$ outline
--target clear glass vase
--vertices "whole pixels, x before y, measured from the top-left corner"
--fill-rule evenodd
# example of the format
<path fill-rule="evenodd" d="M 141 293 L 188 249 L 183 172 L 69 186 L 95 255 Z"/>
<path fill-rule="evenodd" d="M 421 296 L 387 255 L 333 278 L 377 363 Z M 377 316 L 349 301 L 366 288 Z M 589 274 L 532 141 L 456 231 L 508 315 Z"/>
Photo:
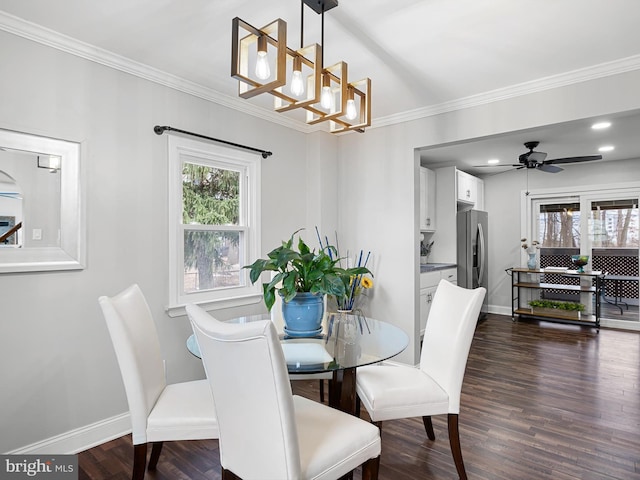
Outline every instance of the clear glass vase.
<path fill-rule="evenodd" d="M 528 253 L 529 257 L 527 263 L 527 267 L 529 270 L 533 270 L 536 269 L 537 261 L 536 257 L 536 253 L 535 252 L 533 253 Z"/>

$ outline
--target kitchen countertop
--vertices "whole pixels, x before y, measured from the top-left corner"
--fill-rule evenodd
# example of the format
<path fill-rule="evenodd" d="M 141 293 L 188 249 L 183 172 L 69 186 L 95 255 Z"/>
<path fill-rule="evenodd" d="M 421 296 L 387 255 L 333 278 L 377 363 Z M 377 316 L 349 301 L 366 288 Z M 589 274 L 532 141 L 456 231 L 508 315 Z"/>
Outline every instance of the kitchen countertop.
<path fill-rule="evenodd" d="M 456 264 L 446 263 L 429 263 L 425 264 L 420 264 L 420 273 L 425 273 L 447 269 L 452 268 L 456 268 L 457 266 Z"/>

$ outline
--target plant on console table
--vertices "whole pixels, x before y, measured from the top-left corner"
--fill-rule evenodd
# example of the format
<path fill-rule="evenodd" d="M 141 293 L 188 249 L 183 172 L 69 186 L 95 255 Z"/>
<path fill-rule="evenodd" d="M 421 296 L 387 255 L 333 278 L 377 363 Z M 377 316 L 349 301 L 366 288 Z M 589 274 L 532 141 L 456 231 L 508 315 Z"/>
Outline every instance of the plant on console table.
<path fill-rule="evenodd" d="M 268 258 L 256 260 L 253 264 L 243 267 L 250 269 L 250 281 L 255 284 L 264 272 L 271 272 L 275 273 L 269 282 L 263 283 L 263 296 L 266 307 L 270 311 L 274 304 L 276 292 L 283 298 L 282 310 L 286 333 L 291 336 L 312 336 L 320 333 L 322 318 L 324 314 L 324 295 L 331 295 L 341 300 L 347 297 L 347 287 L 352 277 L 371 273 L 366 267 L 340 268 L 336 247 L 326 245 L 317 252 L 309 248 L 302 238 L 298 238 L 297 251 L 294 245 L 294 237 L 301 230 L 296 230 L 289 239 L 267 254 Z M 296 325 L 296 320 L 300 320 L 300 325 Z"/>
<path fill-rule="evenodd" d="M 583 304 L 575 302 L 537 299 L 529 301 L 529 305 L 532 310 L 532 314 L 543 314 L 560 317 L 571 318 L 575 319 L 580 318 L 581 312 L 585 311 L 585 306 Z"/>

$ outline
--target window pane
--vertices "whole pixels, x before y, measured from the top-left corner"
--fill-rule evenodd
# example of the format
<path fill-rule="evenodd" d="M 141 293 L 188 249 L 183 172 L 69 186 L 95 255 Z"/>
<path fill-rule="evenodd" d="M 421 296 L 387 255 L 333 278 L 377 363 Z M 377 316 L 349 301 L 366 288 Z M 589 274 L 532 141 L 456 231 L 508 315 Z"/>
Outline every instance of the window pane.
<path fill-rule="evenodd" d="M 639 245 L 639 231 L 638 203 L 637 199 L 629 199 L 625 200 L 595 201 L 591 203 L 591 214 L 589 220 L 589 234 L 590 232 L 593 247 L 628 248 L 637 248 Z"/>
<path fill-rule="evenodd" d="M 219 288 L 244 286 L 246 276 L 241 271 L 241 260 L 240 249 L 244 236 L 243 232 L 233 231 L 217 231 L 185 230 L 184 235 L 184 292 L 188 293 Z"/>
<path fill-rule="evenodd" d="M 220 225 L 239 225 L 240 219 L 240 175 L 238 171 L 222 169 L 185 162 L 183 166 L 182 176 L 183 182 L 183 224 Z"/>
<path fill-rule="evenodd" d="M 579 203 L 563 203 L 561 204 L 549 204 L 540 206 L 539 221 L 539 241 L 543 248 L 580 248 L 580 208 Z"/>

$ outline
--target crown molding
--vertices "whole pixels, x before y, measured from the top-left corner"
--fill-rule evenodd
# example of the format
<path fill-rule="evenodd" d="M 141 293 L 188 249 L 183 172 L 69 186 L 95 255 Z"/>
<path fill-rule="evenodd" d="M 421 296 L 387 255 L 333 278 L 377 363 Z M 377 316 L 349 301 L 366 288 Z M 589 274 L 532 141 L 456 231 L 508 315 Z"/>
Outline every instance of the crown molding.
<path fill-rule="evenodd" d="M 0 29 L 10 33 L 47 46 L 138 77 L 211 102 L 226 107 L 305 133 L 318 130 L 298 121 L 276 112 L 255 105 L 242 99 L 222 94 L 212 89 L 116 54 L 19 18 L 0 11 Z"/>
<path fill-rule="evenodd" d="M 321 126 L 311 126 L 281 114 L 258 106 L 242 99 L 222 94 L 212 89 L 75 39 L 12 15 L 0 11 L 0 29 L 36 42 L 130 74 L 173 89 L 303 133 L 308 133 L 323 130 Z M 640 54 L 621 59 L 534 80 L 437 104 L 374 119 L 369 129 L 383 127 L 473 107 L 556 88 L 640 69 Z"/>
<path fill-rule="evenodd" d="M 522 96 L 605 77 L 615 75 L 640 69 L 640 55 L 636 55 L 592 66 L 534 80 L 442 103 L 379 118 L 373 121 L 370 128 L 377 128 L 414 120 L 491 103 L 516 97 Z"/>

